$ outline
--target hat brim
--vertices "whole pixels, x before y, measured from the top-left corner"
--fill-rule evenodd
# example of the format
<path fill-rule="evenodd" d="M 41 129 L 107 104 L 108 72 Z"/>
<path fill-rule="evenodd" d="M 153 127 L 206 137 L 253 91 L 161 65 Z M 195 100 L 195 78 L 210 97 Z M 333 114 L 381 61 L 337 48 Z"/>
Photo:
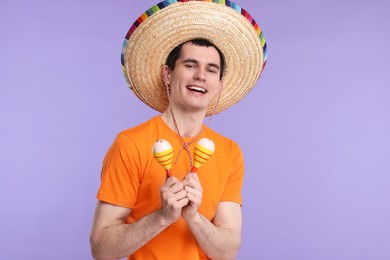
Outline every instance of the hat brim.
<path fill-rule="evenodd" d="M 145 104 L 158 111 L 163 112 L 168 107 L 168 99 L 161 75 L 161 71 L 170 52 L 178 45 L 196 38 L 203 38 L 208 40 L 218 47 L 223 54 L 226 64 L 226 68 L 223 80 L 223 87 L 217 107 L 215 105 L 217 97 L 212 100 L 206 115 L 216 114 L 239 102 L 255 85 L 264 67 L 266 60 L 266 44 L 260 29 L 250 15 L 244 10 L 235 5 L 234 8 L 218 3 L 202 1 L 173 2 L 165 6 L 157 5 L 139 18 L 130 30 L 124 43 L 122 61 L 124 74 L 131 89 Z"/>

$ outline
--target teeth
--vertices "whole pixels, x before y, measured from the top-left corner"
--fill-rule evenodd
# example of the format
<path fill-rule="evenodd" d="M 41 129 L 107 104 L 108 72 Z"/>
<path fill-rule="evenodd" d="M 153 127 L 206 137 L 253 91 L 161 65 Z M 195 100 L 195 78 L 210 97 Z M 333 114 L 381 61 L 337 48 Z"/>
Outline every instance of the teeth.
<path fill-rule="evenodd" d="M 193 86 L 189 86 L 188 88 L 192 90 L 198 91 L 199 92 L 206 93 L 207 92 L 204 88 Z"/>

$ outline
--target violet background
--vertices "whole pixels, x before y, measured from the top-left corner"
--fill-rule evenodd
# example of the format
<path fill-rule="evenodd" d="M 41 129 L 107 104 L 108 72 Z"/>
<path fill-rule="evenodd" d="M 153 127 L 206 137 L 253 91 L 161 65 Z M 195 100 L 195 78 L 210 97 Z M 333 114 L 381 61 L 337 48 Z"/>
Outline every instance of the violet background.
<path fill-rule="evenodd" d="M 215 117 L 210 125 L 216 130 L 239 142 L 246 160 L 246 174 L 243 192 L 244 202 L 243 210 L 244 218 L 242 246 L 237 259 L 298 260 L 361 259 L 390 260 L 390 35 L 390 2 L 377 0 L 365 1 L 308 0 L 292 1 L 282 0 L 244 1 L 236 0 L 237 4 L 250 11 L 263 30 L 269 46 L 269 61 L 260 80 L 244 101 Z M 100 179 L 100 166 L 105 153 L 118 132 L 148 119 L 156 113 L 142 104 L 128 89 L 120 68 L 120 55 L 123 38 L 133 21 L 157 1 L 90 1 L 25 1 L 4 1 L 0 1 L 0 174 L 0 259 L 91 259 L 88 240 Z"/>

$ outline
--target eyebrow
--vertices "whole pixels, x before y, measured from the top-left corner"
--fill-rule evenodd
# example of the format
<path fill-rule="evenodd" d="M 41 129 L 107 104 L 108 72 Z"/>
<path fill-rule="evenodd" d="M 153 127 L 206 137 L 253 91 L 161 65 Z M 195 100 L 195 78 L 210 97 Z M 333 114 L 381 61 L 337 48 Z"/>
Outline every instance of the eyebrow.
<path fill-rule="evenodd" d="M 195 59 L 189 58 L 185 60 L 184 59 L 183 63 L 191 63 L 200 64 L 198 63 L 200 62 Z M 220 66 L 214 63 L 208 63 L 207 65 L 211 67 L 213 67 L 219 70 L 220 70 Z"/>

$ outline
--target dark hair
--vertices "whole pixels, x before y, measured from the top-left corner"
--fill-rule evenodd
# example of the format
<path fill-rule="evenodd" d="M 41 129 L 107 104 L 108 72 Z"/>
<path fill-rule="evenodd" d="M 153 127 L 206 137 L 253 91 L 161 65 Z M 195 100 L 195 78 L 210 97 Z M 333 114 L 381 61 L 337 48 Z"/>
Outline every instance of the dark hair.
<path fill-rule="evenodd" d="M 224 57 L 221 51 L 212 43 L 209 40 L 201 38 L 197 38 L 190 40 L 181 44 L 180 44 L 173 49 L 168 56 L 167 60 L 166 61 L 166 65 L 172 70 L 174 70 L 176 61 L 180 58 L 181 53 L 181 49 L 184 44 L 189 42 L 193 44 L 194 45 L 208 47 L 213 47 L 218 51 L 220 59 L 220 79 L 222 79 L 224 73 L 225 63 Z"/>

